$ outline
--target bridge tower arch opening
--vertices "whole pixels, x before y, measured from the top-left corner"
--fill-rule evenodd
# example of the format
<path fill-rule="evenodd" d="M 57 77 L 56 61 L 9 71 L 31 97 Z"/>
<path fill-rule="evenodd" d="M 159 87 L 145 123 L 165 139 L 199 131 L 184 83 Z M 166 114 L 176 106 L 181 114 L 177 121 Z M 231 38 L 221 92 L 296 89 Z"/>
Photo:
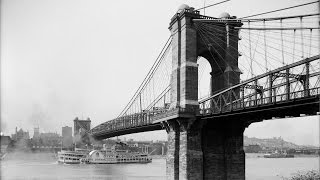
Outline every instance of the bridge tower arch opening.
<path fill-rule="evenodd" d="M 197 31 L 197 53 L 198 57 L 202 57 L 206 59 L 209 63 L 211 67 L 211 73 L 210 71 L 211 79 L 210 83 L 211 89 L 211 95 L 221 90 L 232 86 L 240 82 L 240 76 L 241 72 L 238 66 L 238 42 L 239 38 L 238 37 L 239 31 L 234 27 L 238 27 L 242 26 L 242 23 L 238 21 L 231 21 L 235 17 L 231 17 L 228 13 L 222 13 L 219 21 L 215 22 L 205 23 L 207 22 L 195 22 L 194 25 Z"/>
<path fill-rule="evenodd" d="M 168 137 L 167 166 L 167 179 L 245 179 L 245 168 L 243 146 L 243 133 L 246 126 L 242 121 L 235 122 L 235 120 L 217 121 L 210 119 L 202 120 L 197 115 L 199 110 L 198 95 L 198 88 L 199 68 L 197 62 L 200 57 L 205 58 L 211 66 L 210 95 L 217 91 L 223 90 L 240 82 L 240 71 L 238 67 L 238 30 L 234 27 L 241 27 L 242 23 L 226 13 L 219 18 L 214 18 L 200 15 L 200 13 L 193 8 L 183 4 L 178 10 L 171 20 L 169 27 L 172 37 L 172 62 L 171 87 L 171 103 L 170 108 L 179 112 L 175 118 L 171 118 L 166 121 Z M 213 26 L 206 26 L 206 22 L 196 22 L 204 19 L 217 19 Z"/>
<path fill-rule="evenodd" d="M 197 62 L 198 66 L 198 95 L 199 99 L 202 99 L 208 97 L 212 95 L 211 84 L 211 75 L 212 69 L 210 64 L 208 60 L 202 57 L 199 57 Z"/>

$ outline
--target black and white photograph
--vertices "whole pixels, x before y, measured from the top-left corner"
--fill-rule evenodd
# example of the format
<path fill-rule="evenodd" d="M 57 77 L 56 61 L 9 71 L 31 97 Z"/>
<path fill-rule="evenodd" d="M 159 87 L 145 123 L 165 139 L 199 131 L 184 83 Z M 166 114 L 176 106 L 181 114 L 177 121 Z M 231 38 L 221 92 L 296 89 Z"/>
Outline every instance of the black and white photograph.
<path fill-rule="evenodd" d="M 160 1 L 142 0 L 131 1 L 99 0 L 0 0 L 0 180 L 299 180 L 320 180 L 320 0 L 164 0 Z"/>

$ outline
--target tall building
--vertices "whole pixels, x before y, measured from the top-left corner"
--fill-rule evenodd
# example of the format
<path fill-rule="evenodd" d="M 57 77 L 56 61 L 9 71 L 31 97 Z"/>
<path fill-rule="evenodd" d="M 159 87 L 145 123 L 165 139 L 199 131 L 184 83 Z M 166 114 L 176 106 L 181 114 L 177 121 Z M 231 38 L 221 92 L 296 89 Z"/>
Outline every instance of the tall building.
<path fill-rule="evenodd" d="M 64 126 L 66 127 L 62 127 L 62 146 L 65 148 L 71 148 L 73 144 L 72 135 L 72 127 Z"/>

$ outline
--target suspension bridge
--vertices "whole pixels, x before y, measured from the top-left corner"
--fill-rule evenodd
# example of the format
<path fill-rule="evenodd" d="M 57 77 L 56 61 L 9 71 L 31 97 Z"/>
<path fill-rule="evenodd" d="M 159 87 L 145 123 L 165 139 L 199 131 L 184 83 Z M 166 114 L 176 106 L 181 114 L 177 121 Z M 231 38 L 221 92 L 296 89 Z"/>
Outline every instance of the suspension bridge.
<path fill-rule="evenodd" d="M 151 69 L 129 102 L 118 117 L 107 121 L 91 129 L 89 133 L 96 139 L 103 139 L 128 134 L 165 129 L 168 134 L 167 179 L 245 179 L 245 155 L 243 149 L 243 130 L 252 123 L 267 120 L 305 115 L 316 115 L 319 110 L 320 82 L 319 27 L 318 23 L 319 13 L 314 13 L 280 17 L 258 18 L 240 18 L 224 13 L 218 18 L 201 15 L 199 11 L 186 5 L 182 5 L 170 21 L 169 28 L 171 35 Z M 208 67 L 210 72 L 210 82 L 201 82 L 202 76 Z M 203 65 L 197 63 L 203 59 L 207 62 Z M 203 90 L 200 84 L 205 84 L 207 89 Z"/>

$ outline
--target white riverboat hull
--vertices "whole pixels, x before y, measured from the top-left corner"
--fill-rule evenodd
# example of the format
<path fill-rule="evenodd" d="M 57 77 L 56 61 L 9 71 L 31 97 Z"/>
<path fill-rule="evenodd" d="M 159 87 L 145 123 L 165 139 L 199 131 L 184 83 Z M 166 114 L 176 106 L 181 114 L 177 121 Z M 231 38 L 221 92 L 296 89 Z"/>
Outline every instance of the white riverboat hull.
<path fill-rule="evenodd" d="M 126 153 L 122 153 L 116 152 L 110 153 L 94 150 L 93 152 L 92 150 L 86 158 L 81 158 L 80 161 L 81 163 L 90 164 L 112 164 L 131 163 L 148 163 L 152 162 L 152 158 L 150 157 L 146 154 L 140 154 Z"/>
<path fill-rule="evenodd" d="M 85 158 L 86 157 L 88 153 L 84 151 L 67 151 L 61 150 L 63 151 L 58 152 L 58 163 L 63 164 L 80 164 L 80 160 L 81 158 Z"/>

